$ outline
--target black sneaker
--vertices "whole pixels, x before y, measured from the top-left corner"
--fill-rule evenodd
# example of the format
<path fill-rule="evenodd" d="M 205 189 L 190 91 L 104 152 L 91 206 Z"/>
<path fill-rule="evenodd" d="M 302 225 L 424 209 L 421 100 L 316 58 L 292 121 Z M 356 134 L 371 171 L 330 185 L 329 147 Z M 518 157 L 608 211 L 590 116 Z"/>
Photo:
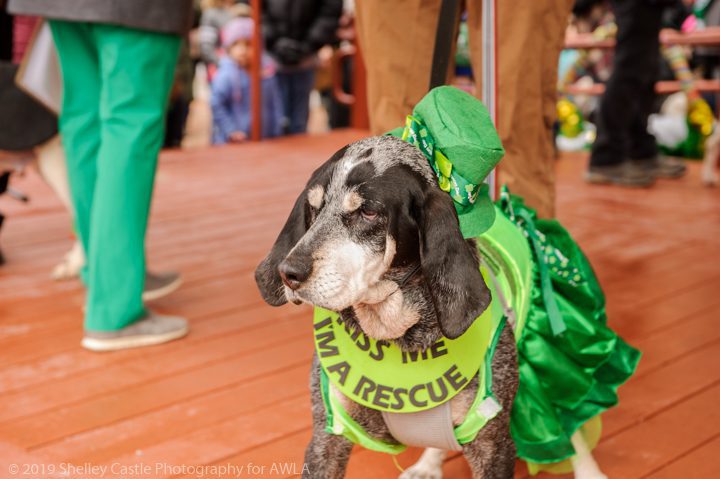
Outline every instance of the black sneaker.
<path fill-rule="evenodd" d="M 585 179 L 588 183 L 597 184 L 611 184 L 628 187 L 648 187 L 653 185 L 655 181 L 655 176 L 646 169 L 638 166 L 633 162 L 627 161 L 617 165 L 599 166 L 590 166 L 588 170 L 585 174 Z"/>
<path fill-rule="evenodd" d="M 640 168 L 648 172 L 658 178 L 679 178 L 685 175 L 687 168 L 683 161 L 677 158 L 661 155 L 657 155 L 647 159 L 634 159 L 630 161 Z"/>

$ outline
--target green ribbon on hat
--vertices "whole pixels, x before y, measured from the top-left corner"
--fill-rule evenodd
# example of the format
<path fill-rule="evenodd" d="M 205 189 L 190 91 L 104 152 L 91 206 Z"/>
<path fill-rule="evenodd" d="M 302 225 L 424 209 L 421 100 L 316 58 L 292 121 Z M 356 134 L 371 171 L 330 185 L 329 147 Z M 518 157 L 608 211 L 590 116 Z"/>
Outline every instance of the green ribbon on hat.
<path fill-rule="evenodd" d="M 481 187 L 465 179 L 454 170 L 452 162 L 435 146 L 435 141 L 425 125 L 419 120 L 409 114 L 406 119 L 406 125 L 401 138 L 419 148 L 429 161 L 438 178 L 438 182 L 441 189 L 449 194 L 456 203 L 465 206 L 474 204 Z"/>
<path fill-rule="evenodd" d="M 477 238 L 491 227 L 495 219 L 495 211 L 490 197 L 489 186 L 484 180 L 503 156 L 504 151 L 489 114 L 481 102 L 468 93 L 451 86 L 442 86 L 433 89 L 418 102 L 405 126 L 391 130 L 388 134 L 406 140 L 421 150 L 437 175 L 440 187 L 452 197 L 462 234 L 466 238 Z"/>

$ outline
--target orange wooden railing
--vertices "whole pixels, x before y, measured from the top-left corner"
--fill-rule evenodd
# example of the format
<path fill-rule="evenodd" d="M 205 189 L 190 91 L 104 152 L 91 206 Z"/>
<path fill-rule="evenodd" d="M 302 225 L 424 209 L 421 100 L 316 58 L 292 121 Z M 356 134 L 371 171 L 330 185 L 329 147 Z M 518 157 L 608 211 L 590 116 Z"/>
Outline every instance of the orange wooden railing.
<path fill-rule="evenodd" d="M 668 45 L 711 46 L 720 46 L 720 27 L 708 27 L 702 31 L 683 33 L 672 30 L 663 30 L 660 35 L 661 44 Z M 600 49 L 614 48 L 615 44 L 615 39 L 605 39 L 599 40 L 594 38 L 592 34 L 574 34 L 566 36 L 565 42 L 565 48 L 572 49 L 583 49 L 602 48 Z"/>
<path fill-rule="evenodd" d="M 253 60 L 251 68 L 251 110 L 252 114 L 251 137 L 251 141 L 260 141 L 262 136 L 262 119 L 261 115 L 262 95 L 261 66 L 263 45 L 261 27 L 261 0 L 251 0 L 252 18 L 255 25 L 252 41 L 253 51 Z"/>
<path fill-rule="evenodd" d="M 707 27 L 704 31 L 685 33 L 669 30 L 663 30 L 660 35 L 660 40 L 663 45 L 714 46 L 720 46 L 720 27 Z M 615 47 L 615 39 L 609 39 L 597 40 L 590 34 L 573 34 L 566 37 L 565 48 L 572 49 L 607 49 Z M 588 95 L 601 95 L 605 90 L 605 84 L 595 84 L 589 87 L 583 87 L 571 85 L 566 87 L 564 91 L 573 95 L 583 94 Z M 698 91 L 720 93 L 720 80 L 695 80 L 694 85 Z M 681 85 L 679 81 L 661 81 L 656 83 L 656 92 L 662 94 L 667 94 L 681 91 Z"/>

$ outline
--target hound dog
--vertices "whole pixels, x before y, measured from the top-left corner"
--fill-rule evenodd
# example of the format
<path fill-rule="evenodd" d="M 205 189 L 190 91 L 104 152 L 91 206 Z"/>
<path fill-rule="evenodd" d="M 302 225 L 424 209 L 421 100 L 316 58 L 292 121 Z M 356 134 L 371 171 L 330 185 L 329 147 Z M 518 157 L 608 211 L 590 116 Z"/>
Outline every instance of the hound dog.
<path fill-rule="evenodd" d="M 273 305 L 306 303 L 339 312 L 343 321 L 372 338 L 396 343 L 403 352 L 424 351 L 442 337 L 459 338 L 489 305 L 492 296 L 481 275 L 475 241 L 463 239 L 451 197 L 437 186 L 436 176 L 419 149 L 394 137 L 371 137 L 344 147 L 313 173 L 268 256 L 259 265 L 254 275 L 264 300 Z M 471 442 L 461 446 L 475 478 L 513 478 L 516 450 L 510 434 L 510 413 L 518 385 L 516 346 L 511 328 L 503 328 L 491 363 L 493 392 L 502 409 Z M 353 444 L 343 437 L 326 432 L 326 412 L 321 389 L 319 360 L 315 355 L 311 375 L 313 435 L 305 455 L 304 477 L 337 478 L 343 477 Z M 348 414 L 369 434 L 390 444 L 395 441 L 380 412 L 350 400 L 330 385 L 330 392 L 338 396 Z M 402 478 L 441 478 L 445 451 L 429 448 L 418 462 L 402 474 Z M 449 401 L 453 424 L 461 424 L 478 390 L 478 377 Z M 604 477 L 578 437 L 572 438 L 576 446 L 575 475 L 584 479 Z"/>

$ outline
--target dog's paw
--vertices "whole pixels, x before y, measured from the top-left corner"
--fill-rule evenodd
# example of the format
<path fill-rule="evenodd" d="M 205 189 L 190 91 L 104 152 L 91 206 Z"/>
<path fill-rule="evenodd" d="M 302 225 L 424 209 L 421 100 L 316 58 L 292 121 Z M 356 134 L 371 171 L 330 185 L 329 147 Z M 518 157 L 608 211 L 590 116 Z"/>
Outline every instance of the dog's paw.
<path fill-rule="evenodd" d="M 405 470 L 399 477 L 399 479 L 442 479 L 443 475 L 442 468 L 419 461 L 419 462 Z"/>

